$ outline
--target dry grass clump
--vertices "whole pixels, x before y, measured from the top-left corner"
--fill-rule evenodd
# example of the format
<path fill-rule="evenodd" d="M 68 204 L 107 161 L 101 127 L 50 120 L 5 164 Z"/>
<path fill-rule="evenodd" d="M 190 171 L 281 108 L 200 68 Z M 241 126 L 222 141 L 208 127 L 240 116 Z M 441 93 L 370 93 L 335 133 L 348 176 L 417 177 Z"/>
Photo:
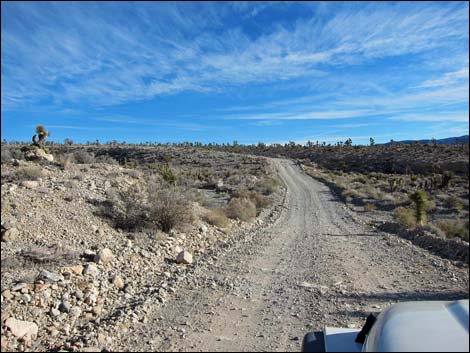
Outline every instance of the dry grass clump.
<path fill-rule="evenodd" d="M 280 183 L 278 179 L 271 177 L 266 177 L 259 181 L 256 185 L 256 189 L 265 195 L 269 195 L 275 193 L 278 189 L 280 185 Z"/>
<path fill-rule="evenodd" d="M 38 166 L 32 165 L 33 166 L 28 166 L 20 167 L 16 170 L 15 175 L 17 179 L 24 180 L 36 180 L 44 176 L 42 169 Z"/>
<path fill-rule="evenodd" d="M 464 203 L 457 197 L 453 195 L 445 198 L 444 202 L 444 206 L 449 209 L 451 210 L 460 211 L 464 208 Z"/>
<path fill-rule="evenodd" d="M 248 199 L 254 203 L 258 212 L 262 209 L 267 207 L 271 204 L 271 200 L 266 196 L 258 192 L 254 191 L 249 191 L 245 189 L 246 190 L 243 190 L 237 191 L 232 194 L 233 198 L 246 199 Z"/>
<path fill-rule="evenodd" d="M 248 221 L 256 217 L 256 207 L 254 203 L 250 200 L 245 198 L 232 198 L 226 207 L 225 211 L 226 215 L 230 218 L 237 219 L 244 221 Z"/>
<path fill-rule="evenodd" d="M 95 163 L 103 163 L 113 165 L 118 165 L 119 163 L 117 160 L 112 157 L 108 155 L 100 155 L 95 157 Z"/>
<path fill-rule="evenodd" d="M 394 216 L 398 223 L 399 223 L 409 229 L 410 228 L 415 228 L 416 226 L 416 217 L 415 212 L 414 210 L 402 207 L 399 207 L 394 210 Z"/>
<path fill-rule="evenodd" d="M 73 159 L 73 155 L 68 153 L 64 154 L 61 154 L 55 155 L 55 161 L 58 163 L 62 170 L 68 170 L 70 167 L 72 163 Z"/>
<path fill-rule="evenodd" d="M 376 210 L 376 205 L 373 203 L 366 203 L 364 206 L 364 211 L 369 212 Z"/>
<path fill-rule="evenodd" d="M 208 223 L 212 225 L 214 225 L 220 228 L 226 228 L 230 225 L 230 221 L 229 220 L 222 209 L 212 209 L 214 210 L 210 210 L 207 214 L 203 216 L 203 219 Z"/>
<path fill-rule="evenodd" d="M 466 222 L 461 220 L 444 220 L 437 223 L 437 227 L 441 229 L 445 234 L 447 238 L 459 238 L 469 243 L 469 224 L 468 219 Z"/>

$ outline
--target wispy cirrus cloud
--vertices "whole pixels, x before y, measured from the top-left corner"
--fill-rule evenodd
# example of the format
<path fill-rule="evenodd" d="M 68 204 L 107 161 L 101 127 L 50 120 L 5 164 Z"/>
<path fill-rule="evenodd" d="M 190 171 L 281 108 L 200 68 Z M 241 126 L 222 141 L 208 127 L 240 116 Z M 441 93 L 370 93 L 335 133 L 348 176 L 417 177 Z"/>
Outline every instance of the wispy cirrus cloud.
<path fill-rule="evenodd" d="M 96 106 L 114 105 L 188 91 L 199 92 L 216 92 L 247 84 L 278 82 L 304 78 L 329 77 L 331 68 L 352 65 L 375 59 L 420 52 L 439 48 L 450 42 L 467 38 L 468 6 L 459 4 L 421 7 L 413 4 L 370 4 L 360 8 L 343 4 L 292 4 L 246 5 L 211 3 L 192 4 L 178 3 L 125 3 L 118 6 L 112 3 L 57 3 L 37 4 L 25 3 L 2 3 L 2 109 L 9 109 L 41 100 L 58 105 L 87 102 Z M 305 15 L 292 24 L 249 33 L 237 23 L 233 13 L 233 8 L 254 21 L 257 14 L 266 11 L 287 11 L 296 6 L 305 6 Z M 435 87 L 438 82 L 428 81 L 427 87 Z M 325 16 L 314 16 L 320 7 Z"/>

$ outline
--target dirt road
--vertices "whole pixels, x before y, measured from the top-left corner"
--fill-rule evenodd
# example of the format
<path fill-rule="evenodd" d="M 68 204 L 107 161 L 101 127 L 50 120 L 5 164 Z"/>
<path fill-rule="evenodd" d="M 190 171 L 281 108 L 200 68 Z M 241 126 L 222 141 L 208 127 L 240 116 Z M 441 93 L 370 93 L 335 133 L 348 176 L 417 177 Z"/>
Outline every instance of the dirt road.
<path fill-rule="evenodd" d="M 277 220 L 254 233 L 247 235 L 215 261 L 198 264 L 193 274 L 177 288 L 175 295 L 162 307 L 148 310 L 148 322 L 135 324 L 128 331 L 115 339 L 109 348 L 136 351 L 299 351 L 303 335 L 325 325 L 359 327 L 370 312 L 378 312 L 390 303 L 400 301 L 468 298 L 468 268 L 460 268 L 398 237 L 379 232 L 361 220 L 361 215 L 353 213 L 334 197 L 326 186 L 306 175 L 290 161 L 274 161 L 287 188 L 283 211 Z"/>

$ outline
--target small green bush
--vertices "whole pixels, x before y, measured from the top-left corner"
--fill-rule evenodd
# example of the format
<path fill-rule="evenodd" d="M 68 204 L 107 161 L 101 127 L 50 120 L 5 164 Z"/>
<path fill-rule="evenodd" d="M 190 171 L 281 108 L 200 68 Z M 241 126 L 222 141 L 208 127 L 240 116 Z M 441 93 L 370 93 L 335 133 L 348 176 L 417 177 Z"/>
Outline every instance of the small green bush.
<path fill-rule="evenodd" d="M 167 182 L 171 184 L 175 184 L 177 179 L 176 175 L 173 170 L 172 170 L 168 164 L 163 164 L 165 165 L 161 165 L 158 170 L 163 179 Z"/>

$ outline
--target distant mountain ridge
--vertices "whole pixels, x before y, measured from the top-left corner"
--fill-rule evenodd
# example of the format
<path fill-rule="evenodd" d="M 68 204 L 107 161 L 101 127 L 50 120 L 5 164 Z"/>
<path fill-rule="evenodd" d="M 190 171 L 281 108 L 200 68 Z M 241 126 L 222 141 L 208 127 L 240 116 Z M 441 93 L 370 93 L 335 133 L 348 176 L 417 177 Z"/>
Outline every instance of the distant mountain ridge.
<path fill-rule="evenodd" d="M 435 142 L 438 144 L 454 144 L 469 143 L 469 135 L 462 135 L 464 136 L 456 137 L 452 137 L 440 139 L 436 139 Z M 405 144 L 409 144 L 418 142 L 421 144 L 430 144 L 434 141 L 431 139 L 423 139 L 421 140 L 411 140 L 395 141 L 395 143 Z M 386 145 L 390 144 L 390 142 L 384 144 L 386 144 Z"/>

